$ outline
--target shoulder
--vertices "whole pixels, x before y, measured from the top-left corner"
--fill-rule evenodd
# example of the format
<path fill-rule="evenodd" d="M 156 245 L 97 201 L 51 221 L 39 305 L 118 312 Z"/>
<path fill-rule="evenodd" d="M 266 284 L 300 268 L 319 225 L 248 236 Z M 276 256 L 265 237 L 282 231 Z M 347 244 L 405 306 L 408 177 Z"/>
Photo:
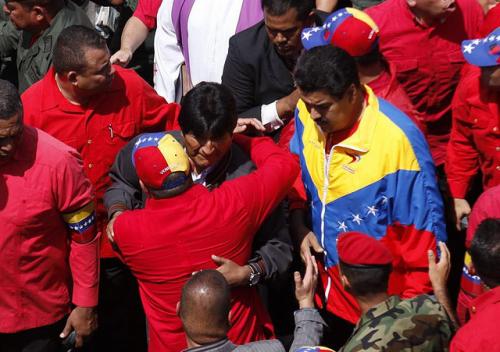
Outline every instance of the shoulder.
<path fill-rule="evenodd" d="M 61 19 L 62 29 L 72 25 L 83 25 L 88 27 L 92 26 L 90 21 L 84 10 L 78 6 L 70 0 L 68 0 L 65 5 L 61 11 L 60 16 L 61 14 Z"/>
<path fill-rule="evenodd" d="M 399 9 L 401 0 L 388 0 L 384 1 L 377 5 L 369 8 L 364 11 L 378 24 L 376 25 L 382 26 L 382 23 L 378 23 L 389 19 L 395 12 Z"/>
<path fill-rule="evenodd" d="M 57 169 L 62 169 L 66 167 L 68 163 L 75 164 L 81 163 L 81 158 L 79 152 L 43 131 L 33 127 L 25 126 L 25 130 L 24 133 L 30 134 L 36 141 L 36 158 L 37 162 L 45 164 Z"/>
<path fill-rule="evenodd" d="M 266 340 L 264 341 L 259 341 L 237 346 L 233 351 L 242 352 L 253 352 L 251 351 L 258 352 L 286 352 L 283 346 L 279 340 Z"/>
<path fill-rule="evenodd" d="M 267 33 L 265 28 L 264 21 L 261 21 L 256 24 L 234 35 L 230 38 L 229 55 L 232 49 L 236 48 L 241 51 L 247 53 L 255 52 L 257 50 L 263 49 L 263 45 L 268 41 Z"/>
<path fill-rule="evenodd" d="M 234 142 L 231 146 L 231 156 L 228 167 L 226 179 L 229 180 L 233 179 L 249 174 L 255 170 L 255 166 L 248 154 L 247 154 Z"/>

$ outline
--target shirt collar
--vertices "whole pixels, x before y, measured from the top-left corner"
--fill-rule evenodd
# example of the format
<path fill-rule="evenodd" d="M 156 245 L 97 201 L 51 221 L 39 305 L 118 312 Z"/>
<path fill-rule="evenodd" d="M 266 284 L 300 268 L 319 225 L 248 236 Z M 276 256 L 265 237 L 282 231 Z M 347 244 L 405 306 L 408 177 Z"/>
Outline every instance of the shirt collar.
<path fill-rule="evenodd" d="M 484 293 L 475 299 L 470 306 L 469 310 L 472 316 L 494 304 L 500 304 L 500 286 L 497 287 L 492 289 Z"/>
<path fill-rule="evenodd" d="M 386 313 L 397 305 L 401 302 L 401 298 L 395 295 L 388 298 L 388 299 L 381 303 L 370 309 L 364 314 L 361 317 L 357 325 L 356 329 L 364 325 Z"/>
<path fill-rule="evenodd" d="M 367 95 L 367 102 L 360 119 L 359 126 L 353 134 L 343 141 L 335 145 L 334 148 L 340 148 L 349 149 L 359 153 L 366 153 L 370 149 L 377 120 L 376 116 L 379 112 L 379 107 L 378 100 L 371 89 L 367 85 L 363 85 Z"/>
<path fill-rule="evenodd" d="M 34 160 L 35 158 L 37 146 L 38 132 L 35 128 L 25 125 L 24 125 L 22 134 L 21 139 L 17 148 L 13 156 L 12 155 L 12 160 L 19 161 L 25 161 Z"/>
<path fill-rule="evenodd" d="M 203 346 L 187 349 L 182 352 L 202 352 L 206 351 L 217 352 L 228 352 L 232 351 L 237 347 L 232 343 L 231 343 L 227 338 L 222 340 L 215 343 Z"/>

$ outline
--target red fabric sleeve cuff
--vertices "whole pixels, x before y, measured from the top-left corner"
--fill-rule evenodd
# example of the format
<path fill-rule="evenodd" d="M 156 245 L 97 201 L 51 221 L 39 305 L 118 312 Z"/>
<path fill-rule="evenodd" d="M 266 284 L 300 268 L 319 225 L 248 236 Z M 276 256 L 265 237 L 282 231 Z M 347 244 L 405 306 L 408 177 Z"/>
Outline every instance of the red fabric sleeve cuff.
<path fill-rule="evenodd" d="M 99 277 L 99 240 L 100 236 L 98 235 L 93 241 L 82 244 L 71 241 L 71 251 L 69 260 L 73 279 L 73 288 L 72 301 L 76 306 L 87 307 L 95 307 L 98 303 Z"/>
<path fill-rule="evenodd" d="M 456 182 L 449 180 L 448 181 L 449 187 L 451 195 L 454 198 L 465 199 L 467 192 L 469 187 L 467 182 Z"/>

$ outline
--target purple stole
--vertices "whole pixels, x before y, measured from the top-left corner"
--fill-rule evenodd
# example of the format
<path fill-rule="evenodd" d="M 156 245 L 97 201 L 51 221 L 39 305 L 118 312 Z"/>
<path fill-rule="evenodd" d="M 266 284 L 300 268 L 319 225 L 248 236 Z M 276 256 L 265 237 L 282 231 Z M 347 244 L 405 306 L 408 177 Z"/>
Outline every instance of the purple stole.
<path fill-rule="evenodd" d="M 189 73 L 189 60 L 188 37 L 188 21 L 189 15 L 194 4 L 195 0 L 173 0 L 172 21 L 175 29 L 178 42 L 182 50 L 186 65 Z M 263 19 L 263 14 L 260 0 L 243 0 L 242 7 L 236 29 L 236 33 L 246 29 L 257 23 Z"/>

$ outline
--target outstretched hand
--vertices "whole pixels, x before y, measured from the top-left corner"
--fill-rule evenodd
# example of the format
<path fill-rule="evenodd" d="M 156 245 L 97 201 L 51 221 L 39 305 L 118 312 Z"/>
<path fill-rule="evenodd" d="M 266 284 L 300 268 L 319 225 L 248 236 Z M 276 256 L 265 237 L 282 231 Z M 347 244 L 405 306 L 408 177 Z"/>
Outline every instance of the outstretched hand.
<path fill-rule="evenodd" d="M 314 296 L 317 283 L 318 279 L 318 270 L 317 263 L 314 256 L 309 255 L 311 254 L 306 254 L 305 259 L 306 268 L 305 273 L 303 279 L 298 271 L 294 272 L 295 290 L 295 295 L 301 309 L 306 308 L 314 308 Z"/>
<path fill-rule="evenodd" d="M 231 287 L 242 286 L 248 285 L 251 271 L 250 267 L 247 265 L 241 266 L 229 259 L 222 257 L 212 255 L 212 260 L 219 266 L 216 270 L 220 272 L 224 277 Z"/>
<path fill-rule="evenodd" d="M 430 280 L 433 287 L 434 292 L 445 290 L 447 281 L 450 271 L 451 264 L 450 261 L 450 253 L 445 243 L 443 242 L 439 242 L 439 247 L 441 254 L 438 262 L 436 264 L 436 259 L 433 250 L 428 250 L 429 274 Z"/>

